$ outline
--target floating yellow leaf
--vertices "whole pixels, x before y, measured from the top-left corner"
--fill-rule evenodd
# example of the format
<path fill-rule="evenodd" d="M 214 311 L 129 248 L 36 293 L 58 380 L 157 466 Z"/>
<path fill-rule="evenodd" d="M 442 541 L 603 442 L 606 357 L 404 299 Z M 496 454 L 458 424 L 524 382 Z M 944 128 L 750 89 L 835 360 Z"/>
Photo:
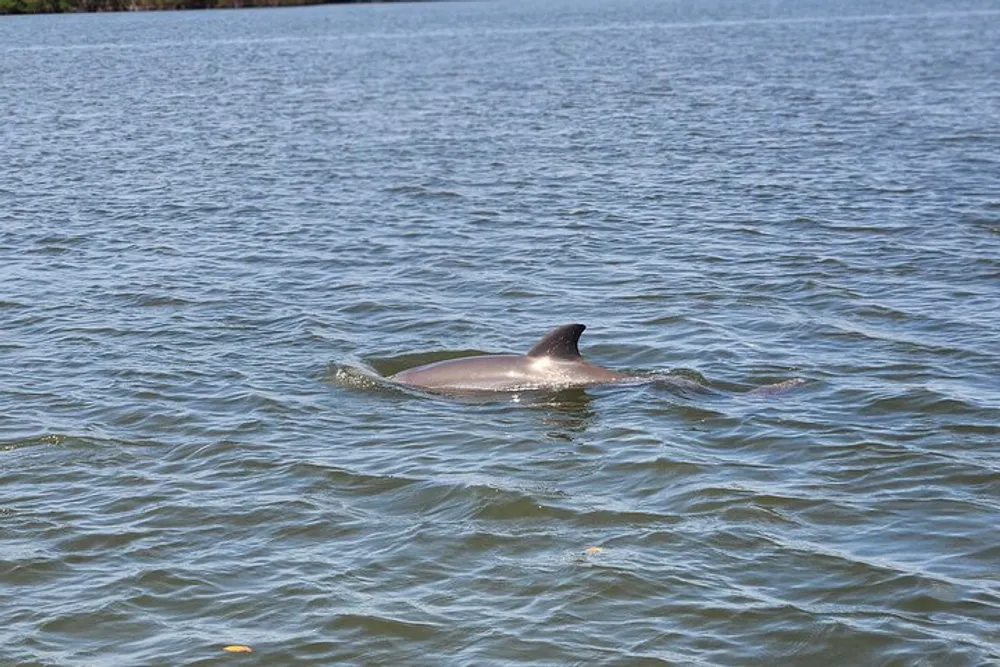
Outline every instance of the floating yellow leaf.
<path fill-rule="evenodd" d="M 600 553 L 603 551 L 603 547 L 593 546 L 585 549 L 585 552 L 590 555 L 595 555 Z"/>
<path fill-rule="evenodd" d="M 239 653 L 252 653 L 253 649 L 251 647 L 243 645 L 231 645 L 223 647 L 223 650 L 228 652 Z"/>

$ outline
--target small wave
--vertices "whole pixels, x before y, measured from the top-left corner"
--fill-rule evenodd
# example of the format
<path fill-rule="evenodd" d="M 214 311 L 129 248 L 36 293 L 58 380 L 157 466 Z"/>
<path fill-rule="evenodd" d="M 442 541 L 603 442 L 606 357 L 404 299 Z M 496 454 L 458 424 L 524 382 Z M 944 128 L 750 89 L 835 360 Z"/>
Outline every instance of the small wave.
<path fill-rule="evenodd" d="M 950 396 L 926 387 L 911 387 L 890 395 L 873 398 L 869 403 L 861 409 L 861 414 L 884 415 L 903 413 L 914 413 L 922 415 L 938 414 L 943 416 L 972 415 L 978 414 L 987 408 L 956 397 Z"/>
<path fill-rule="evenodd" d="M 391 194 L 411 195 L 423 198 L 462 198 L 461 194 L 450 190 L 442 189 L 434 189 L 420 185 L 398 185 L 385 188 L 382 191 Z"/>

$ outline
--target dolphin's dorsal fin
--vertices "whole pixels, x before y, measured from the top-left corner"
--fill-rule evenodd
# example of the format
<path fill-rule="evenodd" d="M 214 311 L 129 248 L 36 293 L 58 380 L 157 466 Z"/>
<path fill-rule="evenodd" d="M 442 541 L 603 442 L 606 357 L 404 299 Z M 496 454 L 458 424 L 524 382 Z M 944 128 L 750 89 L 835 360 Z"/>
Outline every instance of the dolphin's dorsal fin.
<path fill-rule="evenodd" d="M 551 357 L 559 359 L 577 359 L 581 356 L 578 347 L 579 339 L 586 327 L 582 324 L 567 324 L 555 328 L 544 337 L 526 354 L 530 357 Z"/>

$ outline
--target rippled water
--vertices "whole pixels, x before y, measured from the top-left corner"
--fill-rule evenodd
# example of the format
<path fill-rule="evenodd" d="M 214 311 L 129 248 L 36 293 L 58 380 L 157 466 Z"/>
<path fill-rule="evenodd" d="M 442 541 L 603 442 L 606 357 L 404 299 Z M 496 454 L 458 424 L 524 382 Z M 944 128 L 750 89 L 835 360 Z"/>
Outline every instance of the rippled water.
<path fill-rule="evenodd" d="M 987 665 L 1000 663 L 1000 152 L 999 11 L 993 2 L 592 2 L 456 3 L 221 12 L 3 18 L 0 30 L 0 665 L 606 664 L 611 665 Z M 707 393 L 654 383 L 462 402 L 391 388 L 373 375 L 467 351 L 523 352 L 554 324 L 588 323 L 582 346 L 588 358 L 609 368 L 672 373 L 707 385 Z M 809 385 L 773 398 L 745 395 L 751 387 L 792 377 L 809 378 Z M 223 654 L 228 644 L 249 644 L 253 654 Z"/>

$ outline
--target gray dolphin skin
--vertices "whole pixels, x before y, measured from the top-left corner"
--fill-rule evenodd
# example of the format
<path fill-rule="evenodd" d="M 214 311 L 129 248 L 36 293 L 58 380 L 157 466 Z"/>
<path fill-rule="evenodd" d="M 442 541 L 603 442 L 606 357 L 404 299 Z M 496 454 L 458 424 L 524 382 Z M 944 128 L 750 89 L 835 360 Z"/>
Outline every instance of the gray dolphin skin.
<path fill-rule="evenodd" d="M 579 338 L 585 329 L 585 325 L 573 323 L 560 326 L 552 330 L 524 355 L 505 354 L 475 356 L 442 361 L 408 369 L 391 376 L 390 380 L 430 391 L 510 391 L 578 387 L 643 379 L 643 377 L 615 372 L 588 362 L 580 354 L 578 347 Z"/>

